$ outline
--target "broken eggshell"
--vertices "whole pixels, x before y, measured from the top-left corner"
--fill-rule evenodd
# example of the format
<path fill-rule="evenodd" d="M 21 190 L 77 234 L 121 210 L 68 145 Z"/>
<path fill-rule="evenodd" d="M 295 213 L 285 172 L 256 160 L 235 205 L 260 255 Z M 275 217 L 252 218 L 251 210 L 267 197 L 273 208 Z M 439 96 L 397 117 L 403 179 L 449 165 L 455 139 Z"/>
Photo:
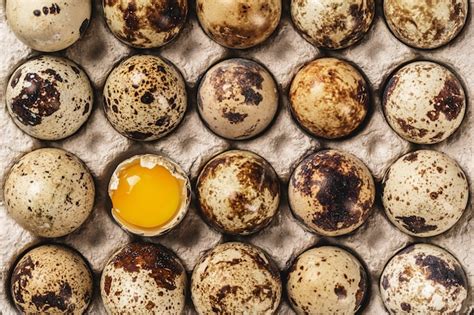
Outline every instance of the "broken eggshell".
<path fill-rule="evenodd" d="M 327 236 L 337 236 L 346 234 L 353 231 L 363 224 L 368 217 L 373 206 L 375 198 L 375 186 L 371 173 L 361 160 L 353 155 L 346 152 L 335 150 L 323 150 L 307 157 L 296 167 L 289 181 L 288 194 L 290 207 L 293 213 L 310 231 Z"/>
<path fill-rule="evenodd" d="M 102 0 L 103 5 L 104 17 L 107 24 L 112 33 L 121 41 L 131 46 L 138 48 L 156 48 L 165 45 L 174 39 L 179 33 L 185 24 L 188 12 L 188 0 L 138 0 L 134 1 L 112 0 Z"/>
<path fill-rule="evenodd" d="M 28 46 L 36 50 L 44 52 L 52 52 L 62 50 L 70 46 L 78 40 L 86 30 L 89 24 L 91 17 L 91 0 L 85 0 L 80 1 L 74 0 L 62 0 L 53 2 L 48 0 L 8 0 L 6 3 L 6 13 L 9 25 L 17 37 Z"/>
<path fill-rule="evenodd" d="M 170 250 L 158 244 L 144 243 L 131 243 L 123 247 L 113 254 L 105 266 L 101 276 L 100 289 L 103 303 L 108 314 L 123 314 L 127 313 L 136 314 L 182 314 L 184 309 L 187 286 L 187 277 L 185 269 L 177 256 Z"/>
<path fill-rule="evenodd" d="M 8 111 L 16 125 L 30 136 L 43 140 L 59 140 L 72 135 L 86 122 L 92 112 L 93 90 L 89 79 L 83 70 L 76 64 L 68 59 L 52 56 L 43 55 L 29 60 L 18 67 L 11 76 L 7 85 L 5 98 Z"/>
<path fill-rule="evenodd" d="M 369 289 L 368 276 L 364 268 L 357 258 L 344 249 L 332 246 L 323 246 L 308 250 L 297 257 L 290 268 L 288 273 L 288 277 L 286 286 L 290 303 L 293 309 L 299 314 L 355 314 L 360 308 Z"/>
<path fill-rule="evenodd" d="M 448 252 L 440 247 L 428 244 L 419 243 L 409 246 L 392 257 L 383 270 L 380 280 L 380 291 L 383 302 L 388 312 L 394 314 L 463 314 L 463 304 L 468 295 L 468 286 L 465 273 L 459 261 Z"/>
<path fill-rule="evenodd" d="M 140 167 L 152 169 L 156 166 L 162 166 L 172 174 L 176 178 L 182 182 L 181 204 L 175 215 L 176 216 L 164 225 L 154 228 L 144 228 L 133 225 L 120 218 L 115 212 L 112 205 L 111 214 L 115 221 L 125 230 L 136 235 L 150 237 L 162 235 L 168 232 L 180 223 L 184 219 L 189 207 L 191 199 L 191 185 L 188 177 L 181 167 L 173 161 L 165 157 L 152 154 L 145 154 L 143 155 L 137 155 L 125 160 L 118 165 L 114 171 L 109 182 L 108 191 L 109 196 L 112 200 L 112 195 L 113 191 L 117 190 L 119 183 L 119 175 L 122 169 L 124 169 L 130 165 L 136 163 L 139 159 Z"/>
<path fill-rule="evenodd" d="M 395 226 L 405 233 L 419 237 L 431 237 L 442 233 L 448 230 L 459 220 L 467 206 L 469 195 L 469 188 L 465 174 L 456 162 L 443 153 L 431 150 L 421 150 L 405 154 L 389 167 L 382 182 L 382 199 L 386 215 Z"/>

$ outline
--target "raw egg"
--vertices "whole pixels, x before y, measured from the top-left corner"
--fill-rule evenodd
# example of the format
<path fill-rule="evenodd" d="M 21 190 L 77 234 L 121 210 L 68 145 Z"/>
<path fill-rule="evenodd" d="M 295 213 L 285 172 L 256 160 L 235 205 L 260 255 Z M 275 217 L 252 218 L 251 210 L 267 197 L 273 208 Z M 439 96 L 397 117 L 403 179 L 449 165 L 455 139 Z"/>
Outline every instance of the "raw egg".
<path fill-rule="evenodd" d="M 185 217 L 190 200 L 190 185 L 188 177 L 178 164 L 162 156 L 148 154 L 133 157 L 120 163 L 114 172 L 109 184 L 109 195 L 112 202 L 112 216 L 124 229 L 132 233 L 145 236 L 157 236 L 165 233 L 178 224 Z"/>

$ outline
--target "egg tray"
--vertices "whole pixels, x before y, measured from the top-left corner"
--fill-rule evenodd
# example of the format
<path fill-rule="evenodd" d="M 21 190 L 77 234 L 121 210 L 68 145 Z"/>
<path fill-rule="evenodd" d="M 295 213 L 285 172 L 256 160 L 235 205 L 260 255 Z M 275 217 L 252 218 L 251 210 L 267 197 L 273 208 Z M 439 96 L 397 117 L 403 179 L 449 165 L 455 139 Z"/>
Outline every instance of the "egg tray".
<path fill-rule="evenodd" d="M 161 49 L 135 50 L 121 43 L 108 30 L 105 24 L 100 0 L 93 0 L 93 15 L 90 26 L 81 39 L 71 47 L 55 54 L 68 57 L 83 67 L 89 76 L 95 88 L 95 104 L 89 121 L 74 135 L 62 141 L 48 142 L 35 140 L 19 130 L 10 118 L 4 105 L 0 107 L 0 180 L 3 184 L 6 173 L 18 158 L 31 150 L 42 147 L 59 147 L 74 153 L 88 165 L 95 179 L 97 192 L 93 213 L 80 229 L 65 237 L 52 240 L 40 239 L 21 228 L 8 216 L 2 199 L 0 199 L 0 281 L 0 314 L 14 314 L 15 310 L 8 291 L 9 276 L 13 264 L 26 249 L 36 244 L 54 242 L 67 244 L 77 249 L 89 261 L 95 277 L 95 292 L 88 314 L 104 314 L 98 286 L 101 271 L 110 255 L 117 249 L 135 238 L 122 230 L 110 217 L 110 202 L 107 197 L 107 185 L 113 170 L 124 159 L 140 153 L 157 153 L 171 158 L 182 166 L 194 183 L 201 167 L 214 155 L 230 148 L 246 149 L 256 152 L 272 164 L 281 180 L 282 198 L 279 211 L 269 227 L 254 235 L 246 237 L 225 236 L 210 228 L 197 213 L 195 200 L 181 224 L 165 236 L 143 239 L 168 246 L 179 256 L 190 273 L 198 259 L 205 251 L 224 241 L 241 240 L 261 247 L 271 256 L 284 275 L 291 262 L 298 254 L 315 245 L 333 244 L 347 248 L 358 256 L 365 264 L 371 279 L 371 291 L 361 314 L 386 314 L 379 294 L 378 281 L 385 264 L 397 251 L 414 242 L 426 242 L 439 245 L 454 254 L 464 267 L 470 284 L 474 284 L 474 223 L 471 203 L 458 223 L 447 232 L 436 237 L 421 239 L 406 235 L 393 226 L 385 216 L 379 197 L 371 214 L 365 224 L 350 235 L 332 238 L 322 237 L 306 231 L 290 212 L 286 192 L 289 177 L 296 164 L 309 153 L 325 148 L 341 149 L 357 155 L 368 167 L 379 184 L 386 169 L 400 156 L 416 149 L 427 148 L 445 152 L 460 164 L 468 178 L 472 196 L 473 156 L 473 116 L 471 96 L 474 92 L 474 63 L 471 58 L 474 47 L 474 28 L 471 10 L 465 27 L 460 35 L 447 46 L 434 50 L 417 50 L 404 45 L 391 34 L 383 18 L 381 0 L 377 1 L 377 13 L 369 33 L 355 46 L 339 51 L 323 51 L 312 46 L 296 32 L 289 15 L 289 0 L 284 0 L 284 13 L 276 32 L 263 44 L 247 50 L 230 50 L 218 45 L 206 36 L 197 22 L 193 1 L 186 26 L 176 40 Z M 118 134 L 107 121 L 103 113 L 101 91 L 107 74 L 120 59 L 138 53 L 160 55 L 170 60 L 180 69 L 187 83 L 189 104 L 184 120 L 174 132 L 163 139 L 149 143 L 134 142 Z M 451 68 L 462 79 L 468 98 L 467 111 L 463 123 L 456 133 L 441 143 L 429 146 L 411 144 L 397 136 L 385 121 L 380 102 L 384 84 L 391 73 L 401 65 L 415 59 L 434 60 Z M 257 60 L 271 71 L 279 85 L 280 107 L 274 122 L 262 135 L 251 140 L 235 142 L 221 139 L 207 129 L 200 119 L 196 109 L 196 88 L 203 73 L 216 62 L 233 57 L 242 57 Z M 302 65 L 321 56 L 334 56 L 350 61 L 363 71 L 371 87 L 371 110 L 364 124 L 357 133 L 343 140 L 331 141 L 313 138 L 300 129 L 292 118 L 288 108 L 288 91 L 291 80 Z M 4 3 L 0 9 L 0 25 L 2 60 L 0 64 L 0 78 L 4 85 L 14 68 L 27 59 L 38 54 L 19 42 L 6 24 Z M 284 296 L 278 313 L 293 314 Z M 474 311 L 472 289 L 468 296 L 466 313 Z M 187 313 L 195 314 L 188 294 Z M 0 102 L 4 104 L 4 87 L 0 91 Z"/>

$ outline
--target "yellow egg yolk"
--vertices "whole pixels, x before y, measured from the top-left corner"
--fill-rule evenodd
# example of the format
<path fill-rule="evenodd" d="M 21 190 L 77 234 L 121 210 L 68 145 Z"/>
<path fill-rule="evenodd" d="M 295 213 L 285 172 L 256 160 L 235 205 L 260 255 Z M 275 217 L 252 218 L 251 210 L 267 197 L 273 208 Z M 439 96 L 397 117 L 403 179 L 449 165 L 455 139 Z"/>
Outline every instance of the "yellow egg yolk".
<path fill-rule="evenodd" d="M 111 198 L 115 214 L 124 221 L 137 227 L 147 229 L 160 227 L 172 220 L 176 215 L 181 205 L 182 181 L 171 174 L 171 172 L 162 166 L 156 166 L 151 169 L 142 166 L 138 162 L 128 166 L 121 170 L 118 175 L 119 181 L 117 189 L 111 193 Z"/>

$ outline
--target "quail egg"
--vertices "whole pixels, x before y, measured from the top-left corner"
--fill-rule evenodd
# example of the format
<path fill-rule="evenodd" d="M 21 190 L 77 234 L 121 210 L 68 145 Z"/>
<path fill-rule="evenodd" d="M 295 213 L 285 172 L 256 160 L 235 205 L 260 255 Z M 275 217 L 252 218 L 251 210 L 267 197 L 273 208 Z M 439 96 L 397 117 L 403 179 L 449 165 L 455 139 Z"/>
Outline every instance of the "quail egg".
<path fill-rule="evenodd" d="M 468 13 L 468 0 L 384 0 L 383 3 L 385 19 L 390 29 L 397 38 L 404 43 L 415 48 L 426 49 L 430 49 L 437 48 L 448 43 L 455 38 L 462 29 L 467 19 Z"/>
<path fill-rule="evenodd" d="M 88 27 L 91 16 L 91 0 L 85 0 L 81 1 L 73 0 L 60 0 L 55 2 L 44 0 L 8 0 L 6 3 L 6 13 L 9 25 L 17 37 L 24 43 L 31 48 L 39 51 L 48 52 L 58 51 L 66 48 L 70 46 L 78 40 Z"/>
<path fill-rule="evenodd" d="M 108 191 L 112 204 L 112 215 L 116 222 L 125 230 L 141 236 L 158 236 L 166 233 L 180 223 L 187 213 L 191 198 L 190 182 L 186 174 L 179 165 L 166 157 L 150 154 L 134 156 L 120 163 L 113 173 L 109 184 Z"/>
<path fill-rule="evenodd" d="M 336 150 L 325 150 L 310 155 L 299 164 L 290 178 L 288 194 L 290 206 L 294 214 L 307 228 L 316 233 L 328 236 L 336 236 L 350 233 L 363 224 L 369 215 L 375 200 L 375 185 L 371 174 L 363 162 L 351 154 Z"/>
<path fill-rule="evenodd" d="M 345 250 L 332 246 L 324 246 L 311 249 L 298 256 L 288 272 L 287 287 L 287 291 L 291 306 L 299 314 L 355 314 L 359 309 L 368 291 L 368 277 L 366 271 L 357 258 Z"/>
<path fill-rule="evenodd" d="M 16 263 L 11 276 L 11 295 L 18 310 L 24 314 L 84 314 L 91 300 L 93 289 L 93 281 L 90 269 L 86 261 L 77 251 L 61 245 L 43 245 L 30 250 Z"/>
<path fill-rule="evenodd" d="M 402 231 L 413 236 L 426 237 L 440 234 L 451 228 L 461 217 L 467 205 L 469 192 L 468 183 L 462 170 L 457 163 L 445 154 L 430 150 L 420 150 L 405 155 L 398 159 L 387 171 L 383 180 L 383 194 L 382 198 L 386 214 L 392 223 Z"/>
<path fill-rule="evenodd" d="M 100 284 L 100 289 L 102 300 L 108 314 L 182 314 L 184 309 L 186 292 L 187 280 L 185 269 L 176 255 L 171 251 L 163 246 L 149 243 L 131 243 L 118 250 L 108 261 L 102 273 Z"/>
<path fill-rule="evenodd" d="M 244 59 L 230 59 L 217 64 L 208 71 L 202 80 L 198 92 L 198 110 L 206 125 L 214 132 L 222 137 L 234 140 L 248 139 L 261 133 L 272 121 L 278 109 L 278 92 L 275 81 L 271 75 L 264 67 L 253 61 Z"/>
<path fill-rule="evenodd" d="M 420 243 L 410 246 L 395 255 L 386 265 L 381 276 L 380 285 L 381 296 L 386 308 L 390 314 L 461 314 L 463 305 L 468 295 L 468 286 L 464 271 L 458 260 L 445 250 L 433 245 Z"/>
<path fill-rule="evenodd" d="M 279 305 L 281 297 L 282 287 L 279 272 L 263 251 L 253 246 L 237 242 L 220 244 L 205 254 L 200 260 L 193 271 L 191 283 L 191 292 L 194 305 L 198 314 L 209 314 L 213 313 L 224 314 L 273 314 Z"/>
<path fill-rule="evenodd" d="M 396 72 L 387 83 L 383 97 L 383 107 L 387 121 L 398 135 L 411 142 L 423 144 L 432 144 L 442 141 L 455 132 L 462 122 L 466 109 L 466 98 L 462 84 L 450 70 L 436 63 L 427 61 L 418 61 L 407 64 Z"/>
<path fill-rule="evenodd" d="M 183 27 L 185 23 L 188 11 L 188 0 L 139 0 L 135 1 L 115 0 L 102 0 L 105 19 L 109 28 L 115 36 L 126 44 L 139 48 L 153 48 L 162 46 L 166 44 L 176 37 Z"/>
<path fill-rule="evenodd" d="M 329 49 L 341 49 L 352 45 L 361 39 L 368 31 L 375 15 L 375 5 L 374 0 L 309 0 L 305 1 L 291 0 L 291 14 L 295 25 L 306 40 L 319 47 Z"/>
<path fill-rule="evenodd" d="M 19 225 L 31 232 L 42 237 L 61 237 L 74 231 L 87 219 L 93 208 L 95 192 L 94 181 L 87 167 L 74 155 L 61 149 L 49 148 L 43 148 L 28 153 L 15 163 L 8 174 L 4 186 L 4 199 L 8 213 Z"/>
<path fill-rule="evenodd" d="M 270 223 L 278 208 L 280 198 L 279 183 L 277 175 L 271 165 L 261 157 L 249 151 L 233 150 L 222 153 L 215 157 L 205 165 L 198 178 L 196 191 L 201 210 L 204 217 L 213 227 L 226 233 L 246 235 L 259 231 Z"/>
<path fill-rule="evenodd" d="M 196 0 L 196 6 L 197 16 L 204 31 L 215 41 L 219 44 L 228 48 L 243 49 L 258 45 L 266 40 L 274 31 L 278 25 L 281 16 L 282 8 L 281 0 Z"/>
<path fill-rule="evenodd" d="M 158 139 L 168 134 L 175 129 L 184 117 L 187 106 L 187 97 L 185 83 L 179 71 L 167 61 L 159 57 L 150 55 L 135 55 L 122 62 L 109 74 L 104 87 L 104 106 L 106 117 L 116 130 L 130 139 L 144 141 L 150 141 Z"/>
<path fill-rule="evenodd" d="M 93 100 L 93 90 L 87 75 L 73 62 L 63 58 L 51 56 L 41 56 L 26 62 L 16 69 L 10 78 L 6 90 L 6 102 L 7 108 L 13 120 L 18 127 L 31 136 L 44 140 L 57 140 L 65 138 L 75 133 L 87 120 L 91 113 Z"/>
<path fill-rule="evenodd" d="M 312 135 L 329 139 L 345 137 L 352 133 L 364 120 L 368 112 L 369 102 L 368 86 L 363 76 L 357 69 L 347 62 L 333 58 L 320 58 L 304 66 L 296 75 L 290 87 L 290 108 L 294 117 L 303 128 Z"/>

